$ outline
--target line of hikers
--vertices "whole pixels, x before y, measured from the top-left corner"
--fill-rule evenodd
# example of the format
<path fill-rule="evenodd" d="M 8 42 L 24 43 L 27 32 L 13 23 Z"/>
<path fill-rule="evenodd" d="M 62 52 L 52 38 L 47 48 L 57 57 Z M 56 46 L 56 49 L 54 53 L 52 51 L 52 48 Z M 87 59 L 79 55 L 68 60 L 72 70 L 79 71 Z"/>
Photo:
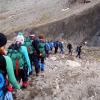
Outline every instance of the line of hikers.
<path fill-rule="evenodd" d="M 36 74 L 36 76 L 38 76 L 40 72 L 44 72 L 45 66 L 45 61 L 46 57 L 49 57 L 49 54 L 54 51 L 52 50 L 54 49 L 54 50 L 55 55 L 58 51 L 58 49 L 60 49 L 60 53 L 63 54 L 64 54 L 64 43 L 61 41 L 46 41 L 44 36 L 42 35 L 30 34 L 29 36 L 29 32 L 25 37 L 24 34 L 22 32 L 18 32 L 18 34 L 14 42 L 8 47 L 7 52 L 5 47 L 7 42 L 7 39 L 5 35 L 1 33 L 0 34 L 0 100 L 13 100 L 12 94 L 13 88 L 18 89 L 22 89 L 27 87 L 28 85 L 28 77 L 33 74 L 34 70 Z M 67 45 L 68 51 L 69 49 L 69 54 L 72 55 L 72 45 L 70 43 Z M 81 50 L 81 47 L 83 46 L 79 46 L 78 48 L 77 46 L 77 57 L 79 56 L 80 59 Z"/>
<path fill-rule="evenodd" d="M 87 44 L 86 40 L 85 42 L 83 42 L 79 45 L 76 47 L 76 53 L 77 53 L 76 57 L 81 58 L 82 46 L 86 45 Z M 67 44 L 68 54 L 72 56 L 72 54 L 73 48 L 71 43 L 69 43 Z"/>
<path fill-rule="evenodd" d="M 38 76 L 40 72 L 44 72 L 45 64 L 45 58 L 49 56 L 50 52 L 55 48 L 55 53 L 59 52 L 58 51 L 58 48 L 60 48 L 60 53 L 64 54 L 64 49 L 63 42 L 57 41 L 45 41 L 45 39 L 43 35 L 36 36 L 38 35 L 34 34 L 27 34 L 25 37 L 22 32 L 18 32 L 18 34 L 14 42 L 8 47 L 7 52 L 5 46 L 7 42 L 7 37 L 2 33 L 0 33 L 0 100 L 13 100 L 12 94 L 13 88 L 19 89 L 26 88 L 28 85 L 28 77 L 33 74 L 33 73 L 35 69 L 36 76 Z M 33 67 L 34 65 L 34 69 Z"/>
<path fill-rule="evenodd" d="M 54 52 L 55 54 L 59 52 L 57 51 L 60 50 L 60 53 L 63 54 L 64 54 L 64 45 L 63 41 L 57 41 L 59 40 L 55 41 L 47 41 L 46 44 L 46 50 L 47 56 L 51 53 L 53 52 L 53 48 L 54 50 Z"/>
<path fill-rule="evenodd" d="M 6 53 L 5 46 L 7 42 L 7 39 L 5 35 L 1 33 L 0 34 L 0 100 L 13 100 L 12 94 L 11 93 L 12 89 L 14 88 L 18 89 L 22 88 L 26 88 L 28 84 L 28 78 L 33 72 L 33 67 L 32 67 L 34 64 L 35 68 L 36 75 L 37 77 L 40 71 L 43 72 L 44 70 L 44 62 L 46 54 L 45 51 L 45 41 L 43 36 L 41 35 L 38 37 L 37 37 L 33 34 L 29 36 L 25 37 L 24 37 L 22 32 L 19 32 L 17 37 L 16 38 L 15 42 L 10 45 L 7 50 L 7 55 Z M 21 81 L 22 81 L 21 87 L 20 85 L 19 85 Z M 11 87 L 9 84 L 10 82 L 12 85 Z M 13 88 L 12 87 L 13 85 Z"/>

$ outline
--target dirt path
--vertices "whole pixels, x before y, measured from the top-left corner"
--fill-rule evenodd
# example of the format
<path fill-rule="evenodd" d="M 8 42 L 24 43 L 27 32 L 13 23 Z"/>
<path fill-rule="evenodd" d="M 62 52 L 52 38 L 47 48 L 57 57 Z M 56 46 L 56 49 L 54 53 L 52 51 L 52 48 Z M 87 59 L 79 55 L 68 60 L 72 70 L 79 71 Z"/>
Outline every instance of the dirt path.
<path fill-rule="evenodd" d="M 82 55 L 82 59 L 76 59 L 75 55 L 75 53 L 73 57 L 68 57 L 68 55 L 67 54 L 63 55 L 59 54 L 55 55 L 53 55 L 49 58 L 47 58 L 46 63 L 45 73 L 40 75 L 39 77 L 31 77 L 29 83 L 30 84 L 27 90 L 22 91 L 21 90 L 19 95 L 19 92 L 16 100 L 54 100 L 100 100 L 100 56 L 96 56 L 97 55 L 100 53 L 100 51 L 99 49 L 95 50 L 96 49 L 90 49 L 92 50 L 85 48 Z M 95 59 L 94 59 L 93 55 L 95 55 Z"/>

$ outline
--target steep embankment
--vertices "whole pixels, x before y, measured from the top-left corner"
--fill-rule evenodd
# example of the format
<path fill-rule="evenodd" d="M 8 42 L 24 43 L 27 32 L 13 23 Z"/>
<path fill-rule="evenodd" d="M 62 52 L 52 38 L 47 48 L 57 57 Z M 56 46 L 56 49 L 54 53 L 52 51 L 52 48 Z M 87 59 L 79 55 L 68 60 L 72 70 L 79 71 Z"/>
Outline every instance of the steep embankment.
<path fill-rule="evenodd" d="M 7 34 L 8 32 L 8 34 L 12 32 L 24 29 L 31 26 L 33 27 L 38 24 L 41 23 L 46 20 L 51 18 L 51 17 L 56 15 L 57 13 L 58 15 L 59 10 L 61 10 L 62 9 L 65 2 L 65 1 L 69 1 L 67 0 L 53 0 L 55 1 L 47 0 L 43 1 L 45 0 L 0 0 L 0 31 L 5 33 Z"/>
<path fill-rule="evenodd" d="M 54 37 L 55 35 L 55 38 L 60 36 L 62 32 L 64 33 L 63 37 L 68 41 L 71 41 L 73 43 L 78 43 L 84 41 L 88 41 L 88 45 L 95 46 L 100 46 L 100 38 L 99 34 L 100 28 L 99 29 L 100 25 L 100 22 L 99 24 L 100 18 L 100 13 L 99 15 L 100 9 L 100 3 L 96 4 L 91 4 L 85 5 L 85 6 L 81 8 L 82 7 L 77 8 L 77 7 L 74 9 L 72 9 L 66 12 L 65 18 L 58 21 L 57 22 L 55 18 L 55 22 L 50 23 L 43 26 L 37 27 L 39 28 L 33 29 L 33 30 L 37 32 L 38 29 L 38 33 L 42 32 L 43 33 L 47 33 L 47 36 L 52 36 Z"/>
<path fill-rule="evenodd" d="M 13 32 L 26 29 L 27 28 L 33 28 L 33 31 L 37 33 L 45 33 L 48 38 L 48 36 L 56 38 L 55 37 L 63 36 L 68 41 L 70 40 L 71 42 L 78 43 L 82 41 L 87 40 L 90 42 L 90 40 L 92 40 L 91 44 L 89 42 L 89 45 L 96 45 L 98 44 L 99 46 L 100 39 L 98 31 L 99 31 L 100 23 L 99 24 L 100 18 L 100 13 L 99 15 L 100 9 L 100 0 L 91 0 L 91 2 L 86 4 L 78 3 L 72 5 L 74 6 L 69 6 L 68 4 L 69 0 L 56 0 L 51 2 L 51 0 L 46 0 L 44 3 L 44 0 L 38 0 L 40 1 L 34 0 L 36 1 L 30 0 L 31 1 L 26 0 L 14 2 L 14 0 L 8 0 L 10 1 L 6 3 L 6 6 L 8 7 L 4 8 L 5 0 L 0 4 L 2 5 L 0 10 L 2 11 L 0 15 L 0 32 L 4 32 L 5 33 L 9 36 L 11 36 L 15 35 Z M 69 7 L 69 9 L 64 11 L 61 10 L 64 8 L 66 8 Z M 63 32 L 65 34 L 60 34 Z M 76 0 L 72 0 L 70 1 L 74 1 Z"/>

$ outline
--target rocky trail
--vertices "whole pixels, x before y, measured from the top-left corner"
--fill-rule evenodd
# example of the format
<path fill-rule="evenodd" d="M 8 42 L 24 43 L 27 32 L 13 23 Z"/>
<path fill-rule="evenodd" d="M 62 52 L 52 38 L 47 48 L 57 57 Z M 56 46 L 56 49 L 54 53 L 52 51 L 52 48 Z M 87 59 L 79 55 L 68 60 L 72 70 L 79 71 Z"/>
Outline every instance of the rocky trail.
<path fill-rule="evenodd" d="M 17 95 L 16 99 L 14 100 L 100 100 L 100 49 L 91 48 L 84 48 L 83 51 L 82 55 L 82 59 L 79 59 L 74 56 L 76 56 L 74 52 L 72 57 L 70 56 L 66 53 L 63 56 L 62 54 L 50 55 L 50 57 L 46 59 L 46 63 L 45 72 L 40 74 L 38 77 L 32 76 L 31 77 L 29 80 L 29 85 L 27 89 L 25 90 L 18 91 L 16 95 Z"/>

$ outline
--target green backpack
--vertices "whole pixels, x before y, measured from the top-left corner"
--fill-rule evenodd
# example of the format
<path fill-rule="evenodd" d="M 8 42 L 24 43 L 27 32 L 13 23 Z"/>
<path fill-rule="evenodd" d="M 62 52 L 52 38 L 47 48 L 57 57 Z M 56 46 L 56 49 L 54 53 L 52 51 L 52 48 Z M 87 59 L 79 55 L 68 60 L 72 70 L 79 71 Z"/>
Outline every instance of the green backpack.
<path fill-rule="evenodd" d="M 38 48 L 40 52 L 42 55 L 42 57 L 46 57 L 45 46 L 45 42 L 40 42 L 38 46 Z"/>
<path fill-rule="evenodd" d="M 15 48 L 17 47 L 13 44 L 14 45 L 11 45 L 8 49 L 7 55 L 12 59 L 14 70 L 15 70 L 18 65 L 19 67 L 19 69 L 23 69 L 25 63 L 25 59 L 23 55 L 20 50 L 20 48 L 18 49 Z"/>
<path fill-rule="evenodd" d="M 34 49 L 32 45 L 32 40 L 28 37 L 26 37 L 24 42 L 24 46 L 28 47 L 27 48 L 28 53 L 31 54 L 34 52 Z"/>

